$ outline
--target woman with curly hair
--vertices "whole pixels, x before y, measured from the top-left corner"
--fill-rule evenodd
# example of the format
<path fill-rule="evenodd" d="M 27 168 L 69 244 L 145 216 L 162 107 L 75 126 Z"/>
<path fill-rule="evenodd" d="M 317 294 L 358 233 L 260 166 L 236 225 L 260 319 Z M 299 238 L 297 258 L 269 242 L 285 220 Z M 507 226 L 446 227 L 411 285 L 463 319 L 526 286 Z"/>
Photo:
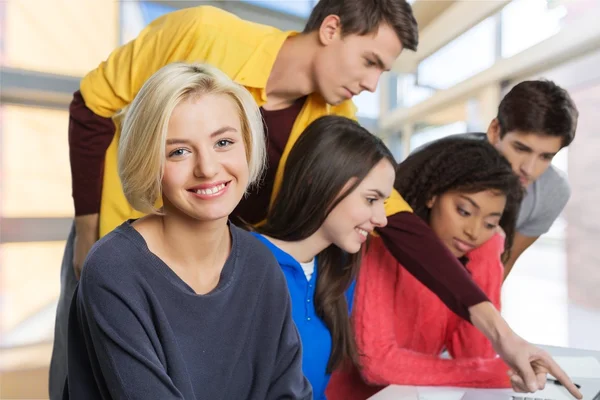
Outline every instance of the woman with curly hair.
<path fill-rule="evenodd" d="M 386 249 L 381 238 L 373 238 L 363 257 L 354 295 L 353 324 L 360 359 L 359 367 L 353 366 L 338 371 L 332 376 L 327 392 L 329 399 L 365 399 L 389 384 L 478 387 L 510 387 L 509 368 L 496 354 L 489 340 L 468 322 L 458 318 L 429 290 L 403 268 Z M 502 260 L 509 256 L 505 250 L 511 248 L 522 192 L 518 177 L 513 173 L 510 165 L 489 143 L 465 138 L 450 137 L 433 143 L 408 157 L 396 170 L 395 189 L 400 192 L 419 217 L 426 221 L 440 239 L 462 263 L 496 307 L 500 308 L 500 292 L 503 274 Z M 440 357 L 446 349 L 452 359 Z"/>

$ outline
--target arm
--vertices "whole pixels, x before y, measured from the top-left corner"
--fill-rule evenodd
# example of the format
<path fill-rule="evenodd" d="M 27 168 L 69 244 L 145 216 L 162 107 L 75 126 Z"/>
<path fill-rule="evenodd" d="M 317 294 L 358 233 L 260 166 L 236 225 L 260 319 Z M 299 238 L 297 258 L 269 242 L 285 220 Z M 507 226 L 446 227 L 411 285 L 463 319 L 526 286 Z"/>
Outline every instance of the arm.
<path fill-rule="evenodd" d="M 469 307 L 489 300 L 462 265 L 440 241 L 433 231 L 417 216 L 409 212 L 401 212 L 388 217 L 388 225 L 378 230 L 387 248 L 397 261 L 422 283 L 438 296 L 452 311 L 468 321 L 470 317 Z"/>
<path fill-rule="evenodd" d="M 514 371 L 518 371 L 517 378 L 513 378 L 513 384 L 516 380 L 522 386 L 534 390 L 544 385 L 548 371 L 560 381 L 576 398 L 582 398 L 580 393 L 569 378 L 548 353 L 532 345 L 514 333 L 491 302 L 487 298 L 456 259 L 452 262 L 453 257 L 424 222 L 411 213 L 402 212 L 388 217 L 388 225 L 378 230 L 391 254 L 412 274 L 431 290 L 453 311 L 464 319 L 468 320 L 491 341 L 498 354 Z"/>
<path fill-rule="evenodd" d="M 503 280 L 507 278 L 513 267 L 518 258 L 522 255 L 524 251 L 532 245 L 540 236 L 526 236 L 518 232 L 516 232 L 514 236 L 513 244 L 511 250 L 511 254 L 509 260 L 505 263 L 504 267 L 504 271 Z"/>
<path fill-rule="evenodd" d="M 374 262 L 374 258 L 368 257 L 363 261 L 355 299 L 354 325 L 358 349 L 364 355 L 361 359 L 361 373 L 366 382 L 376 385 L 401 384 L 410 385 L 453 385 L 469 387 L 506 387 L 509 383 L 507 373 L 508 368 L 499 360 L 466 359 L 454 360 L 440 359 L 437 355 L 425 354 L 400 346 L 394 327 L 394 320 L 402 317 L 394 313 L 395 290 L 402 290 L 396 279 L 395 269 L 402 267 L 393 262 Z M 410 327 L 409 329 L 423 329 L 425 326 Z"/>
<path fill-rule="evenodd" d="M 473 279 L 486 294 L 497 309 L 501 310 L 501 289 L 503 273 L 503 266 L 501 260 L 501 256 L 504 250 L 504 237 L 497 234 L 481 246 L 468 254 L 469 261 L 467 267 Z M 489 339 L 487 338 L 471 324 L 455 316 L 450 316 L 454 323 L 450 325 L 455 327 L 449 334 L 446 344 L 449 352 L 454 359 L 472 357 L 493 358 L 497 356 Z"/>
<path fill-rule="evenodd" d="M 86 265 L 83 278 L 78 286 L 77 309 L 78 317 L 81 323 L 96 382 L 103 381 L 112 399 L 183 399 L 183 396 L 173 383 L 158 355 L 156 350 L 161 348 L 160 342 L 155 333 L 155 329 L 148 314 L 143 308 L 144 300 L 124 289 L 125 285 L 121 280 L 116 285 L 112 273 L 109 278 L 92 263 Z"/>
<path fill-rule="evenodd" d="M 537 199 L 533 200 L 534 208 L 529 218 L 518 224 L 518 230 L 515 234 L 510 258 L 505 265 L 505 271 L 504 278 L 505 280 L 513 267 L 516 261 L 526 249 L 530 247 L 539 237 L 549 231 L 552 225 L 566 206 L 571 194 L 571 190 L 568 181 L 564 175 L 553 166 L 551 164 L 548 169 L 538 180 Z M 533 195 L 532 190 L 527 190 L 526 198 Z"/>

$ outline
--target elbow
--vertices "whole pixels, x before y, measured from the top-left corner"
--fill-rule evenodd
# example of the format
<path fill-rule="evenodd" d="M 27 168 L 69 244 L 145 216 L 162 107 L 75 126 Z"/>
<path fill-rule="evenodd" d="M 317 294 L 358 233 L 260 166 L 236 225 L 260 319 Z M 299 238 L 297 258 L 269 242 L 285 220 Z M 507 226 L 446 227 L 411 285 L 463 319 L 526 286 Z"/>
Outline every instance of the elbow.
<path fill-rule="evenodd" d="M 386 372 L 385 363 L 383 362 L 384 354 L 391 352 L 390 348 L 383 346 L 378 346 L 379 351 L 363 351 L 361 355 L 359 368 L 360 374 L 363 379 L 367 384 L 377 386 L 386 385 L 391 384 L 385 376 Z"/>

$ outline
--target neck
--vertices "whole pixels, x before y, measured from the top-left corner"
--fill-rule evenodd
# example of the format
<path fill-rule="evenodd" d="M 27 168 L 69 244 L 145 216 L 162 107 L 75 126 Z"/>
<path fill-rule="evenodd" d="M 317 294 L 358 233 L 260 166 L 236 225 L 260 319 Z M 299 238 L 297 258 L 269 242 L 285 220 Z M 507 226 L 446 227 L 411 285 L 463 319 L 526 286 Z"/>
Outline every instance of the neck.
<path fill-rule="evenodd" d="M 210 270 L 222 266 L 221 260 L 226 260 L 231 246 L 231 239 L 226 217 L 213 221 L 198 221 L 174 213 L 158 217 L 159 235 L 161 242 L 160 246 L 171 260 L 175 260 L 177 264 L 185 268 L 202 269 Z"/>
<path fill-rule="evenodd" d="M 323 236 L 320 229 L 317 232 L 305 239 L 297 241 L 284 241 L 266 236 L 268 240 L 293 257 L 297 261 L 301 263 L 305 263 L 310 261 L 317 255 L 331 245 L 332 243 Z"/>
<path fill-rule="evenodd" d="M 289 37 L 284 43 L 279 52 L 276 59 L 267 82 L 266 89 L 268 99 L 267 104 L 268 109 L 277 109 L 284 108 L 290 105 L 300 98 L 308 95 L 316 91 L 316 87 L 313 76 L 313 65 L 318 43 L 316 33 L 309 33 Z"/>

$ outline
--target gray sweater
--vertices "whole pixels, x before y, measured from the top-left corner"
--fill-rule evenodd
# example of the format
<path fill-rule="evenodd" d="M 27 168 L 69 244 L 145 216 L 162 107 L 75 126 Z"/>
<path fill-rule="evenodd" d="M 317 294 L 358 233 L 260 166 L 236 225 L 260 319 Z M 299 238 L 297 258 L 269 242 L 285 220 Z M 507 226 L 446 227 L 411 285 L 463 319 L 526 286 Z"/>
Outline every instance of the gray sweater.
<path fill-rule="evenodd" d="M 279 266 L 270 251 L 250 234 L 230 224 L 232 250 L 223 268 L 218 286 L 207 295 L 198 295 L 163 262 L 149 250 L 142 236 L 127 221 L 95 244 L 84 265 L 83 273 L 72 303 L 69 323 L 68 362 L 68 379 L 64 398 L 78 399 L 141 399 L 145 400 L 196 399 L 312 399 L 312 390 L 301 369 L 301 345 L 298 333 L 291 317 L 291 304 L 286 282 Z"/>

